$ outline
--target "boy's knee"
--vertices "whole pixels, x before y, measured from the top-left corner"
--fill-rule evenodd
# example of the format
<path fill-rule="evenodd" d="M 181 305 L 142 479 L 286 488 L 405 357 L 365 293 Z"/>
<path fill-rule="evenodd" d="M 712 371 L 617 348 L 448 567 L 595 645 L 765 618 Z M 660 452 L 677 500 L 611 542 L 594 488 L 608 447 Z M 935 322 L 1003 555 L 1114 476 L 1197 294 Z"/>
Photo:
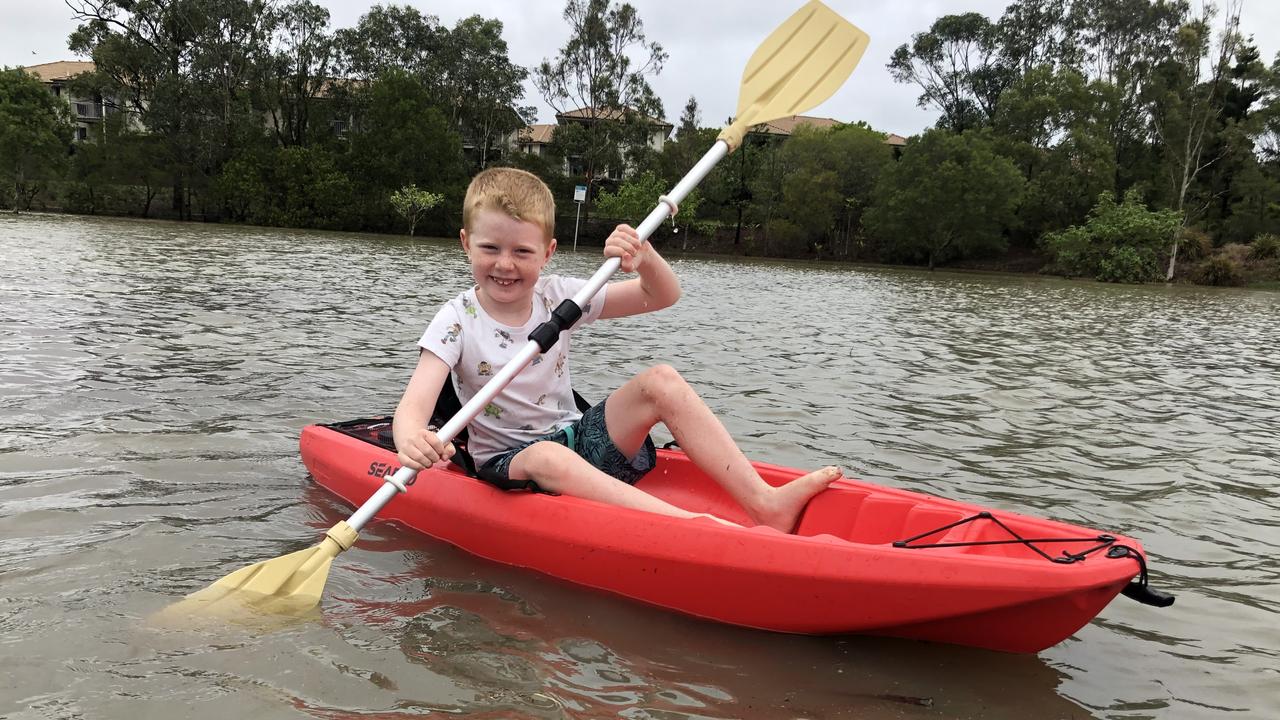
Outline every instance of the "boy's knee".
<path fill-rule="evenodd" d="M 669 364 L 660 364 L 651 367 L 644 372 L 649 383 L 659 388 L 668 388 L 687 384 L 677 370 Z"/>
<path fill-rule="evenodd" d="M 573 452 L 561 444 L 545 440 L 534 443 L 520 452 L 519 457 L 524 470 L 535 478 L 542 476 L 552 475 L 558 472 L 558 466 L 563 462 L 567 453 L 572 456 Z"/>

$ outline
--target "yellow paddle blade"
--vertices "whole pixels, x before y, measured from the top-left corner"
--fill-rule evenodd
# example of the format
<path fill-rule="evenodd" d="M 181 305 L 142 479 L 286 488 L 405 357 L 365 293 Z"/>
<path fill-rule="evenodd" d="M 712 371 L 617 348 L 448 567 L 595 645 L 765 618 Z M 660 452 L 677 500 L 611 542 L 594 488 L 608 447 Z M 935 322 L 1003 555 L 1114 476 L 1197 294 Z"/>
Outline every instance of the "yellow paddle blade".
<path fill-rule="evenodd" d="M 853 71 L 869 44 L 869 36 L 840 16 L 818 0 L 811 0 L 772 33 L 753 54 L 743 74 L 735 120 L 718 137 L 727 142 L 731 150 L 736 149 L 751 126 L 810 110 L 832 96 Z"/>
<path fill-rule="evenodd" d="M 308 611 L 319 603 L 334 558 L 353 545 L 359 534 L 342 520 L 328 531 L 324 540 L 316 546 L 246 567 L 229 574 L 208 587 L 193 593 L 164 611 L 165 616 L 212 614 L 230 616 L 248 613 L 296 614 Z"/>

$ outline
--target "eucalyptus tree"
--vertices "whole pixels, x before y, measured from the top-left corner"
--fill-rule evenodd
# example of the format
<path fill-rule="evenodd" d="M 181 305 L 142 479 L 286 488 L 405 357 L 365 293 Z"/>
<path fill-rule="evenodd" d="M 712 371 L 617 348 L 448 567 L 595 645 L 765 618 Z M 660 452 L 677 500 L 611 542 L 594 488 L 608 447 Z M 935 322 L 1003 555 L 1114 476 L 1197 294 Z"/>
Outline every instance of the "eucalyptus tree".
<path fill-rule="evenodd" d="M 1086 77 L 1097 86 L 1096 95 L 1100 102 L 1098 111 L 1107 129 L 1107 141 L 1114 151 L 1117 176 L 1116 186 L 1118 191 L 1137 183 L 1147 183 L 1155 171 L 1150 156 L 1150 125 L 1147 106 L 1144 99 L 1156 68 L 1174 53 L 1179 30 L 1188 21 L 1189 7 L 1187 0 L 1075 0 L 1072 6 L 1072 22 L 1078 30 L 1082 53 L 1082 69 Z"/>
<path fill-rule="evenodd" d="M 72 134 L 69 107 L 46 90 L 42 83 L 19 68 L 0 68 L 0 175 L 10 187 L 13 213 L 19 212 L 25 200 L 31 200 L 33 184 L 52 175 L 66 159 Z"/>
<path fill-rule="evenodd" d="M 914 34 L 910 42 L 896 48 L 887 66 L 893 78 L 899 83 L 915 83 L 923 91 L 916 102 L 921 108 L 934 107 L 942 113 L 937 125 L 957 132 L 987 124 L 995 114 L 1000 95 L 1011 79 L 1012 71 L 1001 57 L 1000 33 L 996 25 L 979 13 L 944 16 L 935 21 L 927 31 Z"/>
<path fill-rule="evenodd" d="M 1223 157 L 1223 146 L 1214 139 L 1230 88 L 1230 62 L 1241 42 L 1239 30 L 1239 2 L 1226 9 L 1221 34 L 1215 39 L 1212 26 L 1214 10 L 1206 5 L 1201 14 L 1179 28 L 1171 53 L 1157 68 L 1143 97 L 1147 104 L 1152 130 L 1163 156 L 1163 165 L 1170 189 L 1173 208 L 1181 218 L 1180 226 L 1172 235 L 1165 280 L 1172 281 L 1176 270 L 1180 240 L 1186 228 L 1215 201 L 1210 197 L 1193 197 L 1192 188 L 1200 174 Z"/>
<path fill-rule="evenodd" d="M 996 26 L 997 40 L 1001 56 L 1007 67 L 1018 75 L 1024 76 L 1037 68 L 1048 67 L 1055 71 L 1080 67 L 1083 57 L 1079 28 L 1072 11 L 1072 0 L 1016 0 L 1006 8 Z"/>
<path fill-rule="evenodd" d="M 534 70 L 534 83 L 546 102 L 560 114 L 578 110 L 578 122 L 560 124 L 554 140 L 563 154 L 580 161 L 590 200 L 592 187 L 609 168 L 620 168 L 625 162 L 628 151 L 643 146 L 652 120 L 663 118 L 662 104 L 650 86 L 647 77 L 659 74 L 668 56 L 661 45 L 646 38 L 642 21 L 633 6 L 608 0 L 567 0 L 563 16 L 570 29 L 570 37 L 553 60 L 546 59 Z"/>

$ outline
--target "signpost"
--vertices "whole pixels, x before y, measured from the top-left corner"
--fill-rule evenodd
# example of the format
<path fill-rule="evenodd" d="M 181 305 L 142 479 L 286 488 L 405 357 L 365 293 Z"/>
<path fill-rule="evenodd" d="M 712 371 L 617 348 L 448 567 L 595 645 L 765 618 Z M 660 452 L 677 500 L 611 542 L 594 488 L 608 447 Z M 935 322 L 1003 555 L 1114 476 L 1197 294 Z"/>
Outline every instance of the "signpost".
<path fill-rule="evenodd" d="M 578 230 L 582 204 L 585 202 L 587 193 L 587 186 L 583 185 L 575 185 L 574 200 L 577 205 L 577 213 L 575 219 L 575 229 L 574 236 L 573 251 L 576 252 L 578 236 Z"/>

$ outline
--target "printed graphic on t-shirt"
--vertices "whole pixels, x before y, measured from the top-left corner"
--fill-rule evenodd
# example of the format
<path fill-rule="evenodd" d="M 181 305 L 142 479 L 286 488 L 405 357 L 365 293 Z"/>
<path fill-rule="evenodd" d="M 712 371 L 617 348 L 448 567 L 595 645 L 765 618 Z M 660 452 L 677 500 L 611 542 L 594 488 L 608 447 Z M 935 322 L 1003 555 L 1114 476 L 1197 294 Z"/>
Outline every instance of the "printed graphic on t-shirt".
<path fill-rule="evenodd" d="M 558 276 L 542 276 L 535 285 L 530 316 L 525 324 L 517 328 L 499 322 L 487 314 L 473 287 L 446 303 L 436 314 L 419 341 L 419 346 L 437 356 L 451 368 L 455 390 L 465 404 L 525 348 L 530 332 L 549 319 L 554 308 L 581 290 L 586 281 Z M 571 390 L 572 376 L 569 360 L 571 331 L 562 334 L 554 349 L 555 355 L 537 355 L 471 423 L 469 448 L 476 460 L 482 463 L 502 450 L 530 442 L 570 424 L 579 417 Z M 575 324 L 573 331 L 596 320 L 605 299 L 606 288 L 584 305 L 582 318 Z"/>

